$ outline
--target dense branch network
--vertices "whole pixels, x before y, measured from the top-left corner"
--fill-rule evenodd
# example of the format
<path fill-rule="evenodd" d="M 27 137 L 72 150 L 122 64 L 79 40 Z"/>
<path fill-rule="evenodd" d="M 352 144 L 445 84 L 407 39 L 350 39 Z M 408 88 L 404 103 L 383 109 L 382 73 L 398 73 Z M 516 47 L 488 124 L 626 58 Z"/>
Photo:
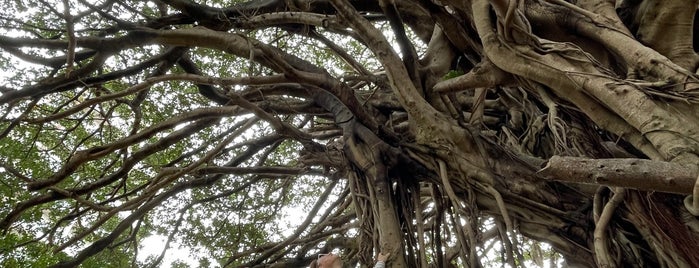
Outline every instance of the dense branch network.
<path fill-rule="evenodd" d="M 699 243 L 697 165 L 699 146 L 699 99 L 695 34 L 696 0 L 689 9 L 684 1 L 596 1 L 524 0 L 424 1 L 270 0 L 233 3 L 214 1 L 206 5 L 187 0 L 129 1 L 107 0 L 96 2 L 66 0 L 58 8 L 47 1 L 10 4 L 0 15 L 0 63 L 7 76 L 1 89 L 0 148 L 0 228 L 6 242 L 0 245 L 6 264 L 25 264 L 38 255 L 54 267 L 125 265 L 158 267 L 174 243 L 200 249 L 202 267 L 212 260 L 224 267 L 306 267 L 318 254 L 339 250 L 349 264 L 369 266 L 378 252 L 391 252 L 390 267 L 479 267 L 505 262 L 513 267 L 562 261 L 579 266 L 699 266 L 699 258 L 693 253 Z M 146 260 L 139 257 L 144 239 L 154 236 L 165 237 L 164 249 Z"/>

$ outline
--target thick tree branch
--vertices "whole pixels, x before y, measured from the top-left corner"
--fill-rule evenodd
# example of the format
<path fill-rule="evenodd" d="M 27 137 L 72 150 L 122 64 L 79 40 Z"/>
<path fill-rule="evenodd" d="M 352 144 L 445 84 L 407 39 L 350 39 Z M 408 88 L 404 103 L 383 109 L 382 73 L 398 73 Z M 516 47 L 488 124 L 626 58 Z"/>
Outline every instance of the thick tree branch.
<path fill-rule="evenodd" d="M 435 92 L 444 93 L 466 90 L 470 90 L 478 88 L 488 88 L 496 86 L 504 86 L 509 85 L 515 82 L 513 78 L 510 74 L 505 72 L 496 66 L 487 59 L 485 59 L 467 73 L 457 77 L 442 81 L 436 84 L 433 89 Z"/>
<path fill-rule="evenodd" d="M 638 72 L 641 76 L 661 80 L 671 81 L 674 90 L 681 91 L 693 90 L 699 81 L 693 72 L 687 70 L 678 65 L 657 51 L 643 45 L 632 36 L 628 34 L 626 29 L 616 29 L 610 26 L 606 27 L 597 27 L 607 19 L 601 15 L 569 9 L 559 5 L 545 5 L 538 3 L 534 3 L 525 10 L 527 17 L 536 22 L 548 24 L 556 24 L 563 25 L 568 29 L 577 31 L 581 35 L 602 44 L 614 54 L 619 56 L 631 71 Z"/>
<path fill-rule="evenodd" d="M 539 39 L 538 43 L 523 45 L 508 43 L 498 36 L 493 30 L 487 14 L 487 7 L 474 8 L 476 24 L 486 49 L 486 53 L 495 64 L 502 69 L 546 85 L 562 97 L 574 103 L 602 127 L 615 131 L 617 135 L 633 137 L 635 145 L 653 157 L 662 156 L 657 160 L 668 160 L 689 161 L 693 158 L 677 148 L 689 142 L 686 137 L 696 136 L 685 126 L 686 122 L 694 122 L 695 118 L 687 117 L 674 111 L 663 108 L 662 104 L 650 98 L 630 82 L 620 81 L 611 76 L 585 53 L 578 48 L 564 43 L 553 43 Z M 647 139 L 654 147 L 644 144 L 643 139 Z M 656 112 L 665 116 L 656 117 L 650 116 Z M 612 120 L 620 122 L 622 124 L 609 124 Z M 578 102 L 587 102 L 592 105 L 583 105 Z M 561 76 L 551 76 L 556 72 Z M 548 52 L 542 55 L 539 50 Z M 644 110 L 651 113 L 638 113 Z M 587 94 L 582 93 L 579 89 L 583 89 Z M 589 95 L 593 96 L 596 100 L 590 99 Z"/>
<path fill-rule="evenodd" d="M 679 66 L 688 70 L 695 70 L 699 61 L 699 57 L 693 48 L 693 23 L 699 2 L 695 0 L 690 1 L 684 0 L 647 0 L 640 3 L 635 19 L 638 24 L 638 29 L 635 34 L 640 42 L 652 48 L 667 57 Z"/>
<path fill-rule="evenodd" d="M 395 0 L 379 0 L 379 4 L 387 17 L 394 33 L 399 46 L 405 67 L 415 87 L 419 88 L 421 85 L 417 61 L 417 54 L 413 45 L 410 39 L 407 35 L 403 25 L 404 25 L 403 20 L 400 15 L 396 5 Z"/>
<path fill-rule="evenodd" d="M 693 167 L 668 162 L 640 159 L 593 159 L 574 157 L 567 157 L 553 156 L 548 162 L 544 168 L 538 171 L 539 175 L 551 180 L 598 185 L 602 186 L 632 188 L 647 191 L 654 191 L 684 194 L 691 194 L 697 177 L 697 170 Z"/>

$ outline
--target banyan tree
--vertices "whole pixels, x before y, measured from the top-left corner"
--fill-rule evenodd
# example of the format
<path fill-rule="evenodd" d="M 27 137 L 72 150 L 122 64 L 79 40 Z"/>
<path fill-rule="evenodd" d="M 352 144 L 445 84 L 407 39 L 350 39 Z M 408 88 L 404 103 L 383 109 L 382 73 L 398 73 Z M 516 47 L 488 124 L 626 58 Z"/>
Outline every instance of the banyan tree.
<path fill-rule="evenodd" d="M 371 267 L 378 252 L 392 253 L 387 267 L 569 266 L 574 267 L 699 267 L 699 183 L 699 101 L 697 1 L 661 0 L 574 1 L 554 0 L 299 0 L 221 1 L 42 0 L 36 1 L 3 1 L 0 17 L 0 263 L 6 267 L 157 267 L 167 262 L 167 252 L 179 247 L 192 251 L 173 266 L 197 263 L 202 267 L 305 267 L 321 253 L 336 252 L 352 267 Z M 157 250 L 143 245 L 151 237 L 164 238 Z"/>

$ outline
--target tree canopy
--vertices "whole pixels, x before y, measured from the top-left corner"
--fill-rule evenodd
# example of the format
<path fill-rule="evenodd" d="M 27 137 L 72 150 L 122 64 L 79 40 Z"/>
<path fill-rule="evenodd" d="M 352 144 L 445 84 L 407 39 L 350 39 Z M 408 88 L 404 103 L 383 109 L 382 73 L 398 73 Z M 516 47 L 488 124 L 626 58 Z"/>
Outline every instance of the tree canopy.
<path fill-rule="evenodd" d="M 321 253 L 339 252 L 347 264 L 371 267 L 378 252 L 392 253 L 387 267 L 455 267 L 567 265 L 577 267 L 699 267 L 699 181 L 699 74 L 697 1 L 627 0 L 610 1 L 518 0 L 425 1 L 405 0 L 261 0 L 257 1 L 121 0 L 4 1 L 0 16 L 0 114 L 0 267 L 158 267 L 172 244 L 187 246 L 201 267 L 305 267 Z M 154 236 L 166 238 L 165 249 L 143 260 L 143 241 Z"/>

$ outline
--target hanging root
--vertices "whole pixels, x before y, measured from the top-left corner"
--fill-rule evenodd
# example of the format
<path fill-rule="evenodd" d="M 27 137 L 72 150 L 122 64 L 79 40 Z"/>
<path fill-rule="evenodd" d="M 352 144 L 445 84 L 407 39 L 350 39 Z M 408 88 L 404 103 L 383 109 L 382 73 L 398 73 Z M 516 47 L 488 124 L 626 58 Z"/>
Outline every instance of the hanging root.
<path fill-rule="evenodd" d="M 510 217 L 508 212 L 504 201 L 500 193 L 491 185 L 481 185 L 482 188 L 483 186 L 487 193 L 491 194 L 496 201 L 498 207 L 503 218 L 508 234 L 509 239 L 513 246 L 513 250 L 515 251 L 520 263 L 523 263 L 523 258 L 519 252 L 518 240 L 514 231 L 514 226 L 513 222 Z"/>
<path fill-rule="evenodd" d="M 535 86 L 539 95 L 541 99 L 548 108 L 548 113 L 547 120 L 548 126 L 554 138 L 554 143 L 556 148 L 558 152 L 565 150 L 567 144 L 565 130 L 567 127 L 563 121 L 559 118 L 558 113 L 558 105 L 553 99 L 543 86 L 537 84 Z"/>
<path fill-rule="evenodd" d="M 506 229 L 508 240 L 502 242 L 511 244 L 513 250 L 516 254 L 520 263 L 524 261 L 523 257 L 519 252 L 518 241 L 514 229 L 515 229 L 513 221 L 509 214 L 504 200 L 499 192 L 490 184 L 484 182 L 493 181 L 489 179 L 486 179 L 481 181 L 473 180 L 474 185 L 485 193 L 491 195 L 495 200 L 498 208 L 502 216 Z M 466 211 L 459 202 L 455 192 L 449 180 L 446 163 L 442 159 L 437 159 L 439 173 L 447 194 L 456 208 L 461 211 Z M 470 260 L 474 260 L 475 256 L 475 246 L 477 242 L 475 240 L 475 231 L 470 229 L 470 225 L 467 229 L 467 235 L 471 243 L 471 253 L 469 257 Z M 482 176 L 487 176 L 487 174 L 479 174 Z"/>
<path fill-rule="evenodd" d="M 684 199 L 684 204 L 686 209 L 693 215 L 699 217 L 699 176 L 698 176 L 693 188 L 693 194 L 688 196 Z"/>
<path fill-rule="evenodd" d="M 608 227 L 615 210 L 623 201 L 627 191 L 623 188 L 617 187 L 613 196 L 605 206 L 596 222 L 594 233 L 594 246 L 598 267 L 616 267 L 616 262 L 613 261 L 607 245 L 607 233 Z"/>
<path fill-rule="evenodd" d="M 462 235 L 456 236 L 465 249 L 467 247 L 469 251 L 467 258 L 471 263 L 471 267 L 478 267 L 482 266 L 476 252 L 476 246 L 478 242 L 476 238 L 475 232 L 468 222 L 465 227 L 467 234 L 469 242 L 463 241 Z M 445 190 L 457 212 L 465 212 L 466 210 L 459 201 L 453 188 L 449 180 L 448 175 L 446 164 L 443 160 L 437 159 L 439 170 L 440 177 L 443 183 Z M 457 223 L 456 217 L 454 217 L 454 223 Z"/>

